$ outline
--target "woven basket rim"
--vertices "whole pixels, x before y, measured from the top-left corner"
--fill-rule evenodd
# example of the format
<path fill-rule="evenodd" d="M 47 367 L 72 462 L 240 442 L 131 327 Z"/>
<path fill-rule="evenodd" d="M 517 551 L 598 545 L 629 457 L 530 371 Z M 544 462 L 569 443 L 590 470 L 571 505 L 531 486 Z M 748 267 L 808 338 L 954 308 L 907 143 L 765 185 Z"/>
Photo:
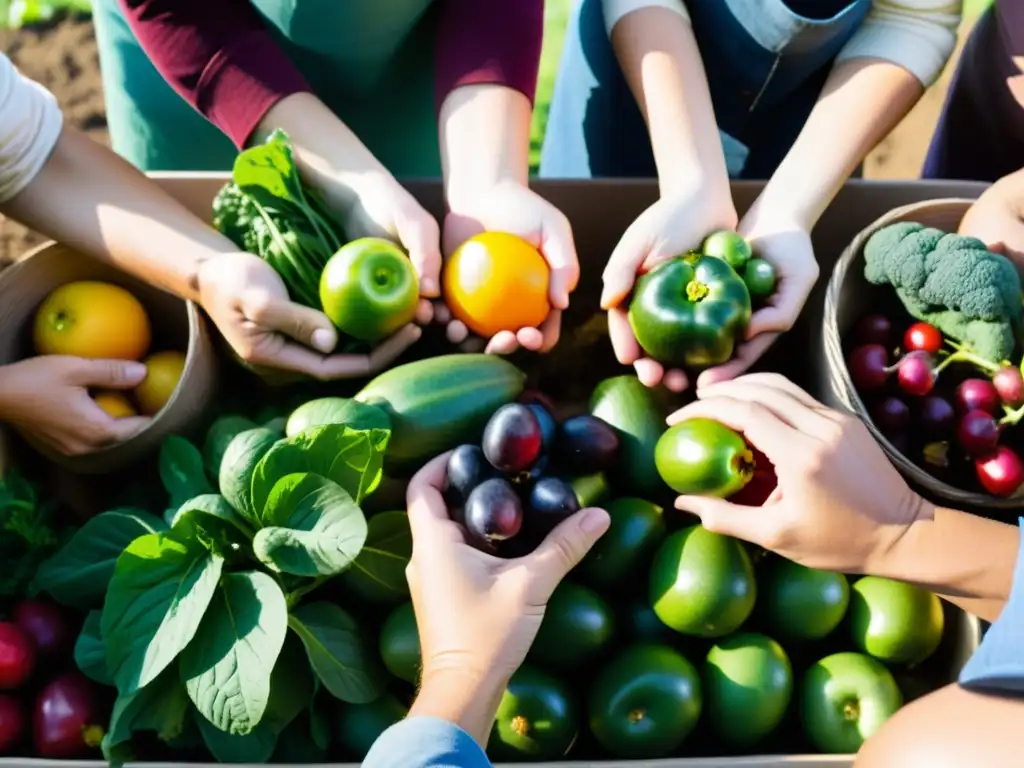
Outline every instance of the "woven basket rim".
<path fill-rule="evenodd" d="M 914 203 L 894 209 L 877 219 L 860 232 L 843 251 L 833 270 L 826 290 L 823 318 L 823 336 L 825 356 L 834 392 L 848 410 L 854 414 L 865 424 L 872 436 L 881 446 L 892 463 L 906 476 L 935 496 L 971 507 L 998 510 L 1019 509 L 1022 503 L 1021 496 L 1001 498 L 982 493 L 964 490 L 936 478 L 905 457 L 874 424 L 861 397 L 854 386 L 846 365 L 838 323 L 838 313 L 841 291 L 854 265 L 860 261 L 865 243 L 876 231 L 895 222 L 911 220 L 914 213 L 942 208 L 962 208 L 965 212 L 975 201 L 968 198 L 943 198 Z"/>

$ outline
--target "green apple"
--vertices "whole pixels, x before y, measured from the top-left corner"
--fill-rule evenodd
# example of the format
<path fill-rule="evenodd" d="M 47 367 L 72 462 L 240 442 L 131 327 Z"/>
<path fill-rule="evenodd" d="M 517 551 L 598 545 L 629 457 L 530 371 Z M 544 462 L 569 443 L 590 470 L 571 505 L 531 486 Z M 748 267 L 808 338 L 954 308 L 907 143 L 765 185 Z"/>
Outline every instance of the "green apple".
<path fill-rule="evenodd" d="M 919 664 L 933 654 L 940 644 L 944 629 L 944 615 L 941 602 L 936 595 L 920 587 L 902 582 L 873 576 L 865 576 L 856 581 L 851 588 L 850 609 L 850 623 L 853 642 L 858 649 L 888 663 L 912 665 Z"/>

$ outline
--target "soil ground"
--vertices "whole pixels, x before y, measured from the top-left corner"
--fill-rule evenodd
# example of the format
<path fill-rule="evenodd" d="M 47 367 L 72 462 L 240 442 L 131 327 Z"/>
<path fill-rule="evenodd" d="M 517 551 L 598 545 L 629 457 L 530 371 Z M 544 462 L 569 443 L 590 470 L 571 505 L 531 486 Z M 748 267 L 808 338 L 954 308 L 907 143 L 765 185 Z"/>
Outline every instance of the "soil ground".
<path fill-rule="evenodd" d="M 108 139 L 96 44 L 91 21 L 86 18 L 70 18 L 43 27 L 14 30 L 0 30 L 0 46 L 28 76 L 41 82 L 55 94 L 64 110 L 69 123 L 85 131 L 97 141 L 106 143 Z M 951 61 L 939 83 L 928 91 L 914 110 L 872 154 L 865 165 L 865 176 L 872 178 L 913 178 L 917 176 L 944 98 L 946 85 L 954 67 Z M 542 125 L 557 63 L 560 26 L 564 27 L 564 14 L 557 10 L 563 3 L 549 1 L 548 33 L 538 92 L 538 123 L 535 127 L 535 144 L 542 132 Z M 0 262 L 16 258 L 42 239 L 0 216 Z M 966 22 L 960 38 L 965 36 L 969 26 Z"/>

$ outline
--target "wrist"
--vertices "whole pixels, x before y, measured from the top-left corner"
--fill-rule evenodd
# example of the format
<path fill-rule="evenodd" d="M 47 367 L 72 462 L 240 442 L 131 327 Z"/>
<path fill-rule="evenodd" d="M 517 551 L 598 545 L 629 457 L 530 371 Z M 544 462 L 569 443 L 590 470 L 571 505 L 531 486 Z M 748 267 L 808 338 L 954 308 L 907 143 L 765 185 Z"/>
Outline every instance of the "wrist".
<path fill-rule="evenodd" d="M 417 697 L 410 710 L 410 715 L 437 717 L 453 723 L 461 728 L 474 738 L 481 747 L 485 747 L 501 699 L 507 687 L 508 679 L 493 671 L 482 671 L 467 667 L 442 667 L 432 668 L 428 666 L 424 669 Z"/>
<path fill-rule="evenodd" d="M 936 517 L 938 507 L 917 494 L 909 494 L 904 509 L 896 510 L 896 519 L 906 521 L 884 525 L 880 528 L 873 548 L 861 569 L 860 573 L 902 581 L 915 581 L 914 564 L 922 545 L 922 539 L 929 535 L 929 530 Z"/>

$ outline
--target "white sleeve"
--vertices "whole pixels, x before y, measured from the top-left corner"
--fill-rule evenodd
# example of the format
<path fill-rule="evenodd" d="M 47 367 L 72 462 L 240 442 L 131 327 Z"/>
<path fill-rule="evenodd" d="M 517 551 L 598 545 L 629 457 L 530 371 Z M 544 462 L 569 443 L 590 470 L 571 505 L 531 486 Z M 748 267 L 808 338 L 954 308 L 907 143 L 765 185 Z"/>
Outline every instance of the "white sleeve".
<path fill-rule="evenodd" d="M 864 22 L 838 55 L 837 62 L 863 57 L 887 60 L 909 70 L 926 88 L 937 80 L 955 48 L 957 31 L 962 15 L 962 0 L 875 0 Z"/>
<path fill-rule="evenodd" d="M 0 54 L 0 203 L 8 201 L 27 187 L 44 166 L 59 138 L 63 124 L 63 115 L 53 95 L 41 85 L 22 76 L 7 56 Z"/>
<path fill-rule="evenodd" d="M 683 0 L 602 0 L 604 17 L 606 30 L 609 36 L 617 22 L 630 12 L 648 7 L 659 7 L 674 11 L 689 22 L 689 15 L 684 4 Z"/>

